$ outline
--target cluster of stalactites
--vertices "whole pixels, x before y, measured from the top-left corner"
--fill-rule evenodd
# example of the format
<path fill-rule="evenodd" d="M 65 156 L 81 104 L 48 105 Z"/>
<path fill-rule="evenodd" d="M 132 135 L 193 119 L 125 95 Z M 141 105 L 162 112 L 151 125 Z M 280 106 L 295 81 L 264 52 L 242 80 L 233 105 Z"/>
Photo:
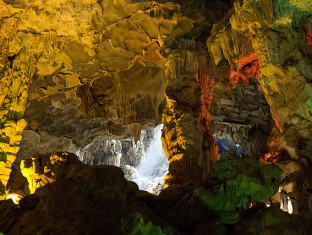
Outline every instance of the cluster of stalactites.
<path fill-rule="evenodd" d="M 0 195 L 4 195 L 4 191 L 8 181 L 11 171 L 11 167 L 16 158 L 16 155 L 19 150 L 20 142 L 22 138 L 22 133 L 27 124 L 25 119 L 23 117 L 25 111 L 28 94 L 28 90 L 30 82 L 29 80 L 31 76 L 31 70 L 28 66 L 31 60 L 30 54 L 25 53 L 15 57 L 15 61 L 8 61 L 6 69 L 2 78 L 0 78 L 0 86 L 3 92 L 0 95 Z"/>
<path fill-rule="evenodd" d="M 207 45 L 212 58 L 218 68 L 226 64 L 227 71 L 232 65 L 232 71 L 230 72 L 231 86 L 235 85 L 239 79 L 247 82 L 249 76 L 258 78 L 261 88 L 270 107 L 272 117 L 280 132 L 285 134 L 285 147 L 296 148 L 296 138 L 308 138 L 311 133 L 307 134 L 306 128 L 311 129 L 312 122 L 311 109 L 312 96 L 311 87 L 311 60 L 309 59 L 311 52 L 312 39 L 311 38 L 312 28 L 310 20 L 311 19 L 312 5 L 310 1 L 289 1 L 279 0 L 275 1 L 267 0 L 249 0 L 247 1 L 236 1 L 233 10 L 224 21 L 215 24 L 212 30 L 211 35 L 207 42 Z M 248 55 L 244 49 L 244 42 L 248 37 L 251 41 Z M 300 149 L 293 153 L 294 157 L 298 156 Z M 309 157 L 307 153 L 308 149 L 304 156 Z M 290 136 L 295 133 L 296 137 Z M 305 148 L 309 149 L 308 144 Z M 284 125 L 289 123 L 293 125 Z"/>

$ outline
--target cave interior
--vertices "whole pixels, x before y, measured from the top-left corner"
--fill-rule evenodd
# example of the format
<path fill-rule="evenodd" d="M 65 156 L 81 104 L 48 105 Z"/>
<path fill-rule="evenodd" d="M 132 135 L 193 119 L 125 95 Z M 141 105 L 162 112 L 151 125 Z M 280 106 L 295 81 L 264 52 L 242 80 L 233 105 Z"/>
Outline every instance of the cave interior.
<path fill-rule="evenodd" d="M 2 0 L 0 7 L 0 234 L 128 234 L 176 234 L 191 235 L 218 234 L 222 235 L 237 234 L 311 234 L 312 228 L 312 0 L 49 0 Z"/>

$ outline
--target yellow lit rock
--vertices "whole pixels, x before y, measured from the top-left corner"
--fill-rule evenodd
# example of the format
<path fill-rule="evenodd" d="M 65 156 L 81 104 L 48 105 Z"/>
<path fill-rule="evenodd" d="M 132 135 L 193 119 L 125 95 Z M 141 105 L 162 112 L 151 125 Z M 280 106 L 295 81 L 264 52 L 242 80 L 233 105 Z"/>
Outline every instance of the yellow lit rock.
<path fill-rule="evenodd" d="M 50 183 L 54 182 L 58 179 L 64 177 L 67 161 L 74 161 L 77 165 L 82 164 L 76 157 L 70 156 L 65 152 L 64 153 L 60 153 L 41 156 L 31 157 L 31 159 L 23 160 L 21 162 L 20 167 L 22 175 L 27 179 L 28 183 L 28 187 L 31 194 L 33 194 L 38 188 Z"/>
<path fill-rule="evenodd" d="M 229 65 L 235 67 L 240 56 L 240 50 L 239 45 L 243 45 L 244 40 L 251 39 L 253 48 L 257 56 L 260 67 L 260 71 L 259 82 L 263 90 L 276 125 L 282 133 L 285 131 L 285 124 L 290 123 L 293 116 L 300 116 L 312 123 L 312 116 L 307 114 L 311 111 L 312 94 L 304 88 L 308 86 L 311 75 L 311 61 L 309 58 L 309 46 L 304 35 L 306 32 L 293 30 L 299 28 L 303 25 L 309 25 L 309 19 L 312 9 L 311 1 L 307 0 L 278 1 L 262 0 L 248 0 L 242 2 L 236 1 L 232 12 L 229 12 L 228 18 L 214 25 L 211 35 L 207 42 L 207 45 L 214 61 L 217 66 L 223 59 L 227 60 Z M 291 142 L 291 137 L 286 137 L 285 147 L 292 147 L 296 144 Z M 298 135 L 308 138 L 304 130 L 297 127 Z M 305 121 L 299 125 L 305 126 Z M 304 155 L 308 157 L 309 153 Z"/>
<path fill-rule="evenodd" d="M 19 201 L 25 196 L 23 192 L 21 191 L 17 191 L 19 192 L 10 193 L 6 196 L 6 200 L 11 199 L 15 204 L 19 204 Z"/>

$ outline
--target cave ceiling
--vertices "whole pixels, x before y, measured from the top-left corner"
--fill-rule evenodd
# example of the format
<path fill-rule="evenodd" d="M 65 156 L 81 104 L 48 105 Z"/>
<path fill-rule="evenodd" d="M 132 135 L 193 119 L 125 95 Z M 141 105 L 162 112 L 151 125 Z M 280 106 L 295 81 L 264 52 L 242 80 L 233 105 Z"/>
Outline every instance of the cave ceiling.
<path fill-rule="evenodd" d="M 173 177 L 180 174 L 198 179 L 206 179 L 216 159 L 214 138 L 226 138 L 233 144 L 241 144 L 250 155 L 257 155 L 267 148 L 267 140 L 279 138 L 278 149 L 283 145 L 296 160 L 302 157 L 309 159 L 312 151 L 312 85 L 311 53 L 312 47 L 312 23 L 311 0 L 256 0 L 236 1 L 226 0 L 208 1 L 86 0 L 82 1 L 66 0 L 12 0 L 0 1 L 0 142 L 1 166 L 6 171 L 1 177 L 1 182 L 7 182 L 12 165 L 17 155 L 19 161 L 35 152 L 45 153 L 57 150 L 74 152 L 91 142 L 96 136 L 109 136 L 121 139 L 138 138 L 138 133 L 146 127 L 164 123 L 163 144 L 170 163 L 169 172 Z"/>

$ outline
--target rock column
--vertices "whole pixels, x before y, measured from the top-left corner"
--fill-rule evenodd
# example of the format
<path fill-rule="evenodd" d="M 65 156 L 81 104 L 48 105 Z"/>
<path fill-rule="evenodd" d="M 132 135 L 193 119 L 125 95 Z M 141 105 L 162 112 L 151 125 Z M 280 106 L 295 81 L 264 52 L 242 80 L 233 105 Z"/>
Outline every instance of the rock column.
<path fill-rule="evenodd" d="M 169 160 L 169 173 L 166 180 L 168 184 L 172 184 L 176 183 L 181 184 L 193 179 L 199 180 L 203 180 L 207 178 L 213 164 L 217 158 L 217 153 L 212 136 L 208 128 L 210 117 L 208 110 L 210 103 L 212 91 L 213 80 L 208 53 L 204 46 L 192 41 L 182 41 L 178 44 L 177 49 L 173 50 L 168 58 L 165 75 L 167 81 L 166 96 L 166 104 L 162 115 L 163 129 L 162 140 L 165 151 Z"/>

